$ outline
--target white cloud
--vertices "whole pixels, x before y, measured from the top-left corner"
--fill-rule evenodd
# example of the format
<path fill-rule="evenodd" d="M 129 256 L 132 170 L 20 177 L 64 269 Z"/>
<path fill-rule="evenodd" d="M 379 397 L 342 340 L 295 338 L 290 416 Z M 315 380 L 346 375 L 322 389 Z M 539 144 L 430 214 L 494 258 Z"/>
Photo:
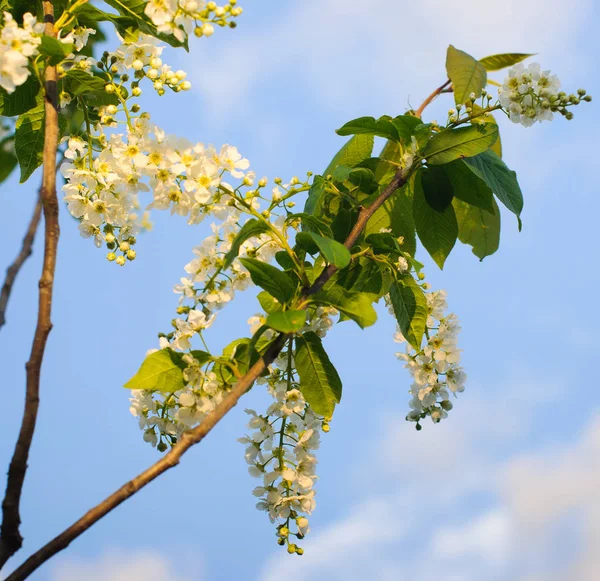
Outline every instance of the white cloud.
<path fill-rule="evenodd" d="M 146 551 L 136 550 L 131 552 L 117 551 L 110 551 L 93 560 L 69 557 L 59 562 L 54 567 L 51 573 L 51 581 L 199 581 L 203 578 L 200 563 L 185 556 L 177 554 L 166 556 L 153 551 Z"/>
<path fill-rule="evenodd" d="M 500 420 L 490 416 L 487 431 L 479 422 L 451 423 L 411 435 L 394 428 L 387 429 L 375 447 L 379 452 L 366 465 L 365 472 L 378 475 L 379 485 L 364 488 L 377 496 L 363 498 L 362 504 L 349 508 L 343 519 L 321 531 L 314 531 L 303 545 L 306 551 L 301 560 L 290 560 L 279 552 L 266 563 L 260 581 L 274 581 L 282 575 L 291 581 L 320 578 L 353 580 L 410 578 L 415 580 L 474 581 L 509 578 L 524 581 L 593 581 L 600 565 L 597 548 L 600 537 L 600 501 L 597 496 L 600 484 L 600 414 L 594 418 L 570 445 L 552 446 L 495 460 L 489 452 L 490 442 L 494 442 L 493 427 L 506 416 L 499 412 Z M 469 417 L 476 417 L 495 403 L 469 405 Z M 529 389 L 532 398 L 537 390 Z M 526 400 L 523 405 L 531 409 Z"/>

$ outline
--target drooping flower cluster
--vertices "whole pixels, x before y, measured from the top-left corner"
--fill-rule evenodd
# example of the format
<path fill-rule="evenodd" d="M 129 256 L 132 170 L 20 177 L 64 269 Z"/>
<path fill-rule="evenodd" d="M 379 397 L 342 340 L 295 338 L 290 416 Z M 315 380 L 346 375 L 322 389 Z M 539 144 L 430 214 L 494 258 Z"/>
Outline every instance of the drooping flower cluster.
<path fill-rule="evenodd" d="M 413 382 L 409 391 L 412 397 L 409 403 L 411 410 L 405 419 L 416 422 L 417 429 L 421 429 L 420 421 L 428 416 L 436 423 L 447 417 L 447 412 L 453 408 L 450 398 L 451 393 L 455 395 L 463 391 L 467 376 L 460 365 L 460 351 L 457 346 L 457 336 L 460 328 L 456 315 L 444 313 L 447 309 L 446 292 L 442 290 L 426 293 L 428 312 L 426 337 L 427 342 L 418 352 L 407 343 L 406 353 L 397 353 L 397 357 L 405 362 L 413 378 Z M 399 330 L 394 338 L 398 342 L 406 341 Z"/>
<path fill-rule="evenodd" d="M 214 31 L 214 25 L 235 28 L 236 23 L 233 19 L 242 13 L 242 8 L 237 5 L 237 0 L 230 0 L 227 4 L 220 6 L 215 2 L 206 2 L 202 0 L 148 0 L 144 10 L 146 14 L 157 28 L 160 33 L 171 34 L 181 42 L 193 31 L 196 36 L 211 36 Z"/>
<path fill-rule="evenodd" d="M 287 352 L 279 356 L 276 365 L 282 368 L 275 368 L 267 379 L 268 390 L 274 401 L 262 416 L 250 409 L 245 410 L 250 417 L 248 427 L 252 432 L 238 441 L 245 445 L 245 458 L 252 476 L 261 479 L 262 483 L 253 490 L 253 494 L 260 499 L 256 507 L 267 513 L 272 523 L 277 522 L 278 544 L 287 546 L 289 552 L 301 555 L 303 551 L 291 538 L 303 539 L 309 531 L 308 517 L 316 506 L 314 485 L 317 478 L 315 474 L 317 461 L 314 452 L 319 447 L 321 430 L 328 431 L 329 425 L 311 409 L 304 399 L 294 378 L 292 353 Z"/>
<path fill-rule="evenodd" d="M 31 13 L 24 14 L 22 27 L 14 20 L 10 13 L 4 11 L 2 27 L 0 31 L 0 87 L 10 94 L 14 92 L 17 87 L 25 83 L 31 72 L 29 67 L 30 58 L 38 54 L 38 47 L 41 41 L 41 36 L 44 30 L 44 24 L 37 21 Z"/>
<path fill-rule="evenodd" d="M 539 63 L 532 63 L 525 67 L 521 62 L 510 69 L 504 83 L 499 89 L 499 100 L 502 106 L 508 113 L 511 120 L 515 123 L 519 123 L 526 127 L 533 125 L 537 121 L 552 120 L 556 111 L 570 120 L 574 114 L 568 110 L 569 106 L 578 105 L 582 100 L 590 101 L 591 97 L 587 96 L 585 90 L 580 89 L 577 95 L 572 94 L 568 95 L 560 90 L 561 83 L 556 75 L 552 75 L 550 71 L 542 71 Z"/>

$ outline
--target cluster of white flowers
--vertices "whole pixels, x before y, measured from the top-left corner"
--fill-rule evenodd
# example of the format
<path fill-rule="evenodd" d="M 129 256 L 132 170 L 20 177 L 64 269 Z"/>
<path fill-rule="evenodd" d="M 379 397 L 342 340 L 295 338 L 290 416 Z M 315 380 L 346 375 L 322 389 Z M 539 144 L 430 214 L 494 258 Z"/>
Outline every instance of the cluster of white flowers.
<path fill-rule="evenodd" d="M 185 388 L 171 394 L 161 394 L 145 390 L 132 390 L 130 412 L 139 419 L 139 428 L 144 431 L 143 439 L 162 452 L 177 442 L 183 432 L 201 423 L 221 402 L 229 390 L 229 386 L 219 381 L 215 372 L 202 369 L 202 365 L 190 354 L 186 354 L 183 358 L 187 366 L 183 373 L 186 384 Z M 168 347 L 168 342 L 162 337 L 161 347 Z"/>
<path fill-rule="evenodd" d="M 289 552 L 301 555 L 304 551 L 289 539 L 294 536 L 301 540 L 309 531 L 308 517 L 316 506 L 314 485 L 317 478 L 315 474 L 317 461 L 313 451 L 319 448 L 321 430 L 328 431 L 329 425 L 311 410 L 293 379 L 293 369 L 289 368 L 291 355 L 285 352 L 278 360 L 278 364 L 287 368 L 285 372 L 277 369 L 268 377 L 268 390 L 274 399 L 264 415 L 259 415 L 253 410 L 245 410 L 251 417 L 248 426 L 252 433 L 238 441 L 246 446 L 245 457 L 251 476 L 262 479 L 262 484 L 253 489 L 253 494 L 260 499 L 257 505 L 258 509 L 267 512 L 270 520 L 277 523 L 278 544 L 287 546 Z"/>
<path fill-rule="evenodd" d="M 552 120 L 556 111 L 570 120 L 573 116 L 572 112 L 568 111 L 567 107 L 580 104 L 581 100 L 590 101 L 591 97 L 587 96 L 585 89 L 580 89 L 577 95 L 568 95 L 560 90 L 560 81 L 556 75 L 552 75 L 550 71 L 542 71 L 539 63 L 533 63 L 525 67 L 521 62 L 510 69 L 504 83 L 499 89 L 499 102 L 508 113 L 511 120 L 526 127 L 533 125 L 537 121 Z"/>
<path fill-rule="evenodd" d="M 421 429 L 420 421 L 428 416 L 436 423 L 447 417 L 447 412 L 452 409 L 449 393 L 456 394 L 464 391 L 466 375 L 460 365 L 460 351 L 457 346 L 457 336 L 460 328 L 456 315 L 452 314 L 444 315 L 447 309 L 446 292 L 442 290 L 427 293 L 428 313 L 426 338 L 428 342 L 419 351 L 415 351 L 407 342 L 406 353 L 397 353 L 397 357 L 405 362 L 413 378 L 413 382 L 409 391 L 412 397 L 409 403 L 411 409 L 406 419 L 417 423 L 417 429 Z M 405 342 L 404 338 L 399 330 L 394 338 L 398 342 Z"/>
<path fill-rule="evenodd" d="M 44 30 L 44 24 L 37 21 L 31 13 L 24 14 L 22 29 L 8 12 L 4 12 L 2 28 L 0 32 L 0 86 L 8 93 L 13 93 L 17 87 L 25 83 L 30 74 L 29 59 L 38 54 L 38 47 L 41 41 L 41 36 Z"/>
<path fill-rule="evenodd" d="M 242 8 L 237 5 L 237 0 L 231 0 L 226 4 L 220 7 L 215 1 L 206 2 L 202 0 L 148 0 L 145 9 L 145 13 L 161 33 L 172 34 L 182 43 L 192 31 L 197 36 L 211 36 L 214 31 L 214 24 L 222 27 L 227 26 L 234 28 L 237 23 L 232 19 L 242 14 Z"/>

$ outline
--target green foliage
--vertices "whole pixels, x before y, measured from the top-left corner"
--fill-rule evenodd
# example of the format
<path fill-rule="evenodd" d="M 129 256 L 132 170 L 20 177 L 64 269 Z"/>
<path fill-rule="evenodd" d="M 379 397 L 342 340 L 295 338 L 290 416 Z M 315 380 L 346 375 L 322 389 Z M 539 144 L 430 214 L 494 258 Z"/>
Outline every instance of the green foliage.
<path fill-rule="evenodd" d="M 373 325 L 376 321 L 377 317 L 375 310 L 372 305 L 372 301 L 376 297 L 365 292 L 359 292 L 347 290 L 340 285 L 334 285 L 312 296 L 312 300 L 316 302 L 334 307 L 349 318 L 353 320 L 362 328 Z"/>
<path fill-rule="evenodd" d="M 442 131 L 432 136 L 423 152 L 423 156 L 427 159 L 428 164 L 438 165 L 448 163 L 460 158 L 471 157 L 487 151 L 496 141 L 498 134 L 498 127 L 492 124 L 475 125 Z"/>
<path fill-rule="evenodd" d="M 493 151 L 488 151 L 474 157 L 465 160 L 474 171 L 479 178 L 483 180 L 505 206 L 518 217 L 519 217 L 523 208 L 523 198 L 521 190 L 517 180 L 516 173 L 508 168 L 504 162 Z"/>
<path fill-rule="evenodd" d="M 9 142 L 13 140 L 13 136 L 9 136 L 0 142 L 0 183 L 2 183 L 13 171 L 17 164 L 17 158 Z"/>
<path fill-rule="evenodd" d="M 36 107 L 21 115 L 16 122 L 15 131 L 15 151 L 21 170 L 20 183 L 25 182 L 37 167 L 41 166 L 43 159 L 43 148 L 45 131 L 44 122 L 45 116 L 44 101 L 36 106 Z"/>
<path fill-rule="evenodd" d="M 438 212 L 444 212 L 452 202 L 453 194 L 453 186 L 445 170 L 446 166 L 432 166 L 421 172 L 421 181 L 425 197 L 429 205 Z"/>
<path fill-rule="evenodd" d="M 342 147 L 334 157 L 323 173 L 324 177 L 334 172 L 338 165 L 343 165 L 353 167 L 365 159 L 371 156 L 374 143 L 374 139 L 373 135 L 355 135 Z M 308 213 L 313 213 L 308 208 L 304 211 Z"/>
<path fill-rule="evenodd" d="M 274 313 L 272 312 L 280 311 L 282 307 L 280 303 L 275 299 L 266 291 L 261 291 L 257 296 L 258 301 L 262 308 L 266 313 Z"/>
<path fill-rule="evenodd" d="M 15 92 L 8 94 L 4 89 L 0 89 L 0 115 L 7 116 L 14 116 L 23 114 L 36 106 L 36 98 L 40 92 L 40 84 L 36 75 L 32 73 L 27 79 L 24 84 L 16 88 Z"/>
<path fill-rule="evenodd" d="M 321 340 L 314 332 L 308 332 L 295 339 L 296 350 L 295 355 L 295 362 L 300 382 L 300 389 L 306 400 L 316 413 L 328 419 L 332 416 L 336 403 L 340 403 L 342 392 L 342 386 L 341 379 L 323 347 Z"/>
<path fill-rule="evenodd" d="M 393 310 L 400 329 L 403 335 L 409 343 L 416 351 L 420 350 L 422 339 L 426 328 L 427 316 L 428 312 L 427 307 L 427 302 L 423 291 L 410 274 L 401 275 L 392 283 L 389 294 Z"/>
<path fill-rule="evenodd" d="M 375 261 L 370 258 L 364 257 L 360 257 L 353 261 L 351 265 L 339 273 L 336 280 L 337 284 L 348 290 L 359 292 L 367 293 L 378 299 L 387 293 L 391 282 L 391 276 L 388 268 Z"/>
<path fill-rule="evenodd" d="M 288 311 L 276 311 L 271 313 L 267 316 L 266 323 L 267 326 L 277 331 L 284 333 L 294 333 L 302 330 L 306 322 L 306 318 L 307 314 L 305 310 L 292 310 Z"/>
<path fill-rule="evenodd" d="M 464 160 L 456 160 L 448 164 L 442 166 L 446 173 L 450 181 L 454 196 L 462 201 L 492 213 L 494 212 L 494 208 L 493 193 L 491 189 L 474 168 Z"/>
<path fill-rule="evenodd" d="M 482 209 L 455 198 L 452 202 L 458 223 L 459 230 L 458 237 L 460 241 L 471 246 L 473 254 L 482 260 L 486 257 L 494 253 L 499 248 L 500 234 L 500 211 L 494 199 L 492 197 L 492 212 L 482 210 Z"/>
<path fill-rule="evenodd" d="M 454 96 L 456 104 L 461 104 L 470 103 L 470 94 L 474 93 L 476 97 L 480 96 L 487 83 L 487 75 L 486 68 L 478 61 L 468 54 L 450 45 L 447 52 L 446 65 L 448 76 L 452 82 Z"/>
<path fill-rule="evenodd" d="M 365 229 L 365 236 L 375 233 L 379 233 L 383 229 L 390 229 L 393 235 L 397 237 L 404 236 L 404 243 L 402 248 L 412 256 L 414 256 L 416 249 L 416 243 L 415 228 L 412 210 L 412 190 L 408 184 L 406 184 L 394 193 L 374 214 L 368 222 Z"/>
<path fill-rule="evenodd" d="M 443 268 L 445 261 L 455 244 L 458 234 L 458 226 L 453 207 L 450 205 L 442 212 L 435 211 L 427 201 L 421 182 L 421 175 L 417 174 L 413 180 L 414 188 L 413 213 L 417 234 L 423 245 L 439 267 Z"/>
<path fill-rule="evenodd" d="M 309 232 L 308 234 L 319 250 L 327 262 L 327 263 L 332 264 L 338 268 L 344 268 L 350 263 L 351 255 L 348 249 L 342 244 L 330 238 L 325 238 L 313 232 Z"/>
<path fill-rule="evenodd" d="M 283 304 L 290 300 L 295 294 L 296 290 L 296 286 L 287 274 L 273 266 L 256 259 L 250 258 L 241 258 L 240 262 L 247 268 L 254 283 L 265 290 Z"/>
<path fill-rule="evenodd" d="M 41 42 L 38 48 L 40 54 L 46 56 L 50 65 L 54 66 L 60 63 L 73 51 L 74 45 L 70 43 L 63 43 L 55 38 L 45 35 L 41 37 Z"/>
<path fill-rule="evenodd" d="M 260 220 L 252 218 L 245 223 L 234 238 L 230 250 L 225 256 L 222 268 L 225 269 L 229 267 L 237 257 L 239 253 L 239 250 L 243 243 L 250 238 L 264 233 L 269 231 L 269 227 L 268 224 Z"/>
<path fill-rule="evenodd" d="M 416 127 L 422 123 L 420 119 L 411 115 L 402 115 L 395 118 L 388 116 L 383 116 L 378 119 L 371 117 L 362 117 L 348 122 L 335 132 L 343 136 L 350 135 L 357 135 L 362 134 L 378 136 L 393 141 L 410 141 Z"/>
<path fill-rule="evenodd" d="M 176 352 L 169 348 L 165 348 L 152 353 L 146 357 L 137 373 L 124 385 L 125 388 L 132 389 L 140 389 L 172 393 L 184 388 L 185 384 L 183 376 L 183 371 L 186 366 L 183 360 L 183 354 Z"/>
<path fill-rule="evenodd" d="M 515 53 L 504 53 L 502 54 L 497 54 L 482 58 L 479 61 L 487 71 L 496 71 L 508 67 L 510 67 L 534 55 L 535 54 Z"/>

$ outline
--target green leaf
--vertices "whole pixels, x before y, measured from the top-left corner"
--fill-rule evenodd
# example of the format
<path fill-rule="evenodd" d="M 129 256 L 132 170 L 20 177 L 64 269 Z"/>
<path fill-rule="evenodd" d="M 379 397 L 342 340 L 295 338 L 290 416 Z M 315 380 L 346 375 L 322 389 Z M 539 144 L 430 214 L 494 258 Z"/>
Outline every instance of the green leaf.
<path fill-rule="evenodd" d="M 296 338 L 296 347 L 295 362 L 300 381 L 300 389 L 306 400 L 315 412 L 327 418 L 332 416 L 336 403 L 340 403 L 342 392 L 342 384 L 339 376 L 322 345 L 321 339 L 312 331 Z"/>
<path fill-rule="evenodd" d="M 275 299 L 266 291 L 261 291 L 257 296 L 259 303 L 265 312 L 269 314 L 278 311 L 280 311 L 282 307 L 280 303 Z"/>
<path fill-rule="evenodd" d="M 412 203 L 412 191 L 409 185 L 406 184 L 394 193 L 374 214 L 369 220 L 365 228 L 365 236 L 372 234 L 379 233 L 382 229 L 386 230 L 390 229 L 394 237 L 404 237 L 403 250 L 414 256 L 416 249 L 416 244 L 415 227 L 413 218 Z"/>
<path fill-rule="evenodd" d="M 449 178 L 455 197 L 467 203 L 492 213 L 494 212 L 494 206 L 493 193 L 486 183 L 474 169 L 474 168 L 463 160 L 456 160 L 443 166 Z"/>
<path fill-rule="evenodd" d="M 420 351 L 422 339 L 426 328 L 428 310 L 426 298 L 421 288 L 410 274 L 400 275 L 396 281 L 392 283 L 389 294 L 394 313 L 403 336 L 416 351 Z"/>
<path fill-rule="evenodd" d="M 422 172 L 421 177 L 422 185 L 425 197 L 429 205 L 438 212 L 443 212 L 451 204 L 454 193 L 452 184 L 448 176 L 444 170 L 445 166 L 433 166 Z"/>
<path fill-rule="evenodd" d="M 164 392 L 169 393 L 175 392 L 185 387 L 185 382 L 183 376 L 183 370 L 186 366 L 183 360 L 183 354 L 176 352 L 169 348 L 165 348 L 148 355 L 137 372 L 123 387 L 130 389 L 140 389 Z"/>
<path fill-rule="evenodd" d="M 470 122 L 472 124 L 491 123 L 497 126 L 497 122 L 493 115 L 489 111 L 487 115 L 483 114 L 479 116 L 473 118 Z M 498 137 L 494 144 L 489 148 L 496 153 L 500 157 L 502 157 L 502 147 L 501 140 L 498 127 Z M 483 113 L 483 109 L 478 104 L 474 103 L 471 106 L 474 114 L 479 112 Z"/>
<path fill-rule="evenodd" d="M 534 55 L 535 53 L 531 54 L 519 53 L 504 53 L 502 54 L 497 54 L 482 58 L 479 61 L 487 71 L 495 71 L 512 66 Z"/>
<path fill-rule="evenodd" d="M 269 227 L 266 223 L 254 218 L 247 221 L 238 232 L 233 241 L 229 251 L 225 256 L 223 265 L 223 269 L 228 268 L 238 256 L 240 248 L 248 239 L 259 235 L 269 231 Z"/>
<path fill-rule="evenodd" d="M 395 127 L 388 117 L 381 117 L 379 120 L 372 117 L 361 117 L 345 123 L 340 129 L 336 130 L 336 133 L 341 136 L 364 134 L 369 135 L 374 135 L 396 141 L 399 139 L 398 133 Z"/>
<path fill-rule="evenodd" d="M 62 62 L 67 56 L 73 52 L 74 46 L 72 43 L 63 43 L 56 39 L 47 35 L 41 37 L 41 42 L 38 48 L 40 53 L 48 58 L 49 64 L 55 66 Z"/>
<path fill-rule="evenodd" d="M 284 333 L 293 333 L 302 330 L 306 322 L 306 318 L 307 314 L 305 310 L 292 310 L 288 311 L 280 311 L 271 313 L 267 316 L 266 323 L 267 326 L 277 331 Z"/>
<path fill-rule="evenodd" d="M 296 287 L 290 278 L 284 272 L 273 266 L 252 258 L 241 258 L 240 262 L 247 268 L 254 283 L 268 292 L 280 302 L 283 304 L 290 300 L 294 295 L 296 291 Z"/>
<path fill-rule="evenodd" d="M 423 125 L 422 120 L 412 115 L 406 114 L 395 117 L 391 121 L 395 128 L 400 139 L 407 143 L 411 142 L 411 138 L 417 130 L 418 126 Z"/>
<path fill-rule="evenodd" d="M 344 268 L 350 263 L 351 257 L 350 251 L 342 244 L 330 238 L 325 238 L 313 232 L 309 232 L 308 234 L 312 239 L 319 249 L 321 253 L 327 262 L 339 268 Z"/>
<path fill-rule="evenodd" d="M 363 292 L 350 291 L 338 285 L 334 285 L 326 290 L 321 291 L 313 295 L 312 299 L 317 302 L 332 306 L 353 320 L 362 328 L 373 325 L 376 322 L 377 316 L 372 304 L 374 295 Z"/>
<path fill-rule="evenodd" d="M 13 116 L 23 114 L 36 106 L 36 97 L 40 92 L 40 85 L 36 75 L 32 73 L 27 79 L 24 84 L 16 88 L 14 92 L 9 95 L 4 89 L 0 89 L 0 115 L 7 116 Z"/>
<path fill-rule="evenodd" d="M 486 151 L 497 141 L 498 129 L 496 125 L 490 124 L 475 125 L 449 130 L 445 130 L 432 136 L 422 154 L 427 160 L 428 164 L 436 165 L 448 163 L 456 159 L 474 156 Z"/>
<path fill-rule="evenodd" d="M 385 281 L 383 276 L 389 274 L 389 270 L 384 267 L 380 268 L 379 264 L 370 258 L 365 257 L 361 257 L 354 261 L 348 268 L 341 271 L 337 279 L 337 283 L 346 289 L 356 292 L 368 293 L 379 298 L 387 293 L 387 278 Z"/>
<path fill-rule="evenodd" d="M 25 182 L 29 177 L 42 163 L 43 159 L 45 106 L 43 100 L 34 108 L 18 117 L 15 127 L 15 151 L 21 170 L 20 183 Z"/>
<path fill-rule="evenodd" d="M 198 362 L 200 366 L 212 360 L 213 356 L 209 353 L 205 351 L 201 350 L 193 350 L 189 352 Z"/>
<path fill-rule="evenodd" d="M 324 176 L 331 175 L 338 165 L 344 165 L 353 167 L 365 159 L 371 156 L 374 142 L 374 135 L 355 135 L 339 150 L 323 173 Z M 312 213 L 307 209 L 307 213 Z"/>
<path fill-rule="evenodd" d="M 481 259 L 494 253 L 499 248 L 500 234 L 500 214 L 499 209 L 492 197 L 493 213 L 486 211 L 455 198 L 453 204 L 459 228 L 458 237 L 460 241 L 471 246 L 474 254 Z"/>
<path fill-rule="evenodd" d="M 0 183 L 2 183 L 12 172 L 17 164 L 17 159 L 12 149 L 7 151 L 3 149 L 3 144 L 0 144 Z"/>
<path fill-rule="evenodd" d="M 508 168 L 504 162 L 493 151 L 488 151 L 477 156 L 465 160 L 474 170 L 477 175 L 487 184 L 502 203 L 512 212 L 519 217 L 523 208 L 523 198 L 521 190 L 517 180 L 516 173 Z"/>
<path fill-rule="evenodd" d="M 67 73 L 64 80 L 66 90 L 76 97 L 88 93 L 101 92 L 105 92 L 105 88 L 107 81 L 98 76 L 93 76 L 79 69 L 70 69 Z"/>
<path fill-rule="evenodd" d="M 485 67 L 472 56 L 450 45 L 447 52 L 446 64 L 446 68 L 448 76 L 452 82 L 455 102 L 460 105 L 470 102 L 470 94 L 474 93 L 476 97 L 480 96 L 487 83 L 487 73 Z"/>
<path fill-rule="evenodd" d="M 458 226 L 452 205 L 448 206 L 442 213 L 438 212 L 431 207 L 427 201 L 422 187 L 420 174 L 416 174 L 412 181 L 414 185 L 413 212 L 417 233 L 423 245 L 440 268 L 442 269 L 446 259 L 455 245 L 458 234 Z"/>
<path fill-rule="evenodd" d="M 287 216 L 285 223 L 288 224 L 298 219 L 302 222 L 303 226 L 309 226 L 302 229 L 316 231 L 328 237 L 332 237 L 332 231 L 329 225 L 322 220 L 308 213 L 303 212 L 301 213 L 291 214 Z"/>

